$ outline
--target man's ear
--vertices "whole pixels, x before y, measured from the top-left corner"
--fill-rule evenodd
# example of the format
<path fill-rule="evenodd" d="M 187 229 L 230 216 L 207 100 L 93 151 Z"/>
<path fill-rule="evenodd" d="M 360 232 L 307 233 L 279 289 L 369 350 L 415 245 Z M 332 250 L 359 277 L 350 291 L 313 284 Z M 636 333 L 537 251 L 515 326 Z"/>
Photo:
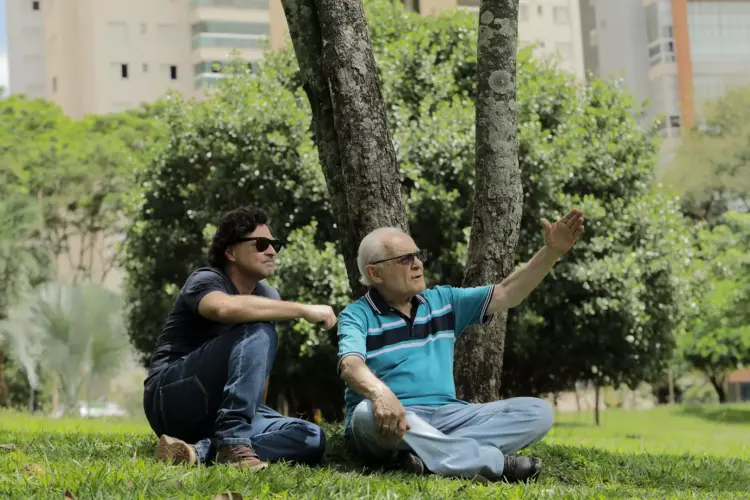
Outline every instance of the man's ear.
<path fill-rule="evenodd" d="M 373 283 L 381 283 L 382 281 L 378 267 L 373 265 L 366 265 L 366 271 L 368 276 Z"/>
<path fill-rule="evenodd" d="M 224 254 L 227 261 L 234 262 L 236 258 L 235 259 L 234 250 L 234 246 L 231 246 L 226 248 Z"/>

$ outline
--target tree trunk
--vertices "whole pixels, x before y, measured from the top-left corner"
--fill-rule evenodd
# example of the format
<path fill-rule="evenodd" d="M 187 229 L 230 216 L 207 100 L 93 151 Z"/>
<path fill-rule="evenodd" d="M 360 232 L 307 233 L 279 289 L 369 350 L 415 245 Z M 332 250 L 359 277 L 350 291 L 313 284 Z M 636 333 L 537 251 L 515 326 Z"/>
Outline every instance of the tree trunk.
<path fill-rule="evenodd" d="M 512 272 L 514 264 L 514 253 L 519 234 L 523 197 L 518 159 L 518 144 L 516 102 L 516 69 L 518 0 L 482 0 L 479 14 L 476 116 L 476 168 L 473 216 L 467 266 L 465 270 L 463 286 L 474 286 L 498 283 Z M 487 325 L 472 328 L 458 339 L 456 350 L 455 376 L 459 397 L 470 402 L 486 402 L 499 399 L 507 312 L 503 312 Z"/>
<path fill-rule="evenodd" d="M 727 396 L 726 392 L 724 388 L 724 376 L 709 375 L 709 379 L 711 383 L 716 391 L 719 399 L 719 403 L 723 404 L 727 402 Z"/>
<path fill-rule="evenodd" d="M 595 391 L 595 422 L 596 426 L 600 426 L 600 385 L 596 382 L 594 387 Z"/>
<path fill-rule="evenodd" d="M 339 229 L 341 250 L 345 260 L 351 288 L 355 297 L 362 295 L 366 289 L 360 284 L 356 258 L 360 241 L 372 230 L 384 226 L 396 226 L 408 231 L 408 221 L 401 191 L 400 174 L 392 141 L 361 0 L 282 0 L 283 6 L 307 95 L 312 108 L 314 133 Z"/>
<path fill-rule="evenodd" d="M 5 378 L 4 374 L 5 366 L 5 356 L 3 348 L 0 345 L 0 406 L 4 406 L 9 398 L 9 393 L 7 384 Z"/>
<path fill-rule="evenodd" d="M 670 362 L 668 369 L 668 384 L 669 404 L 674 406 L 675 402 L 674 380 L 673 371 L 673 366 Z"/>

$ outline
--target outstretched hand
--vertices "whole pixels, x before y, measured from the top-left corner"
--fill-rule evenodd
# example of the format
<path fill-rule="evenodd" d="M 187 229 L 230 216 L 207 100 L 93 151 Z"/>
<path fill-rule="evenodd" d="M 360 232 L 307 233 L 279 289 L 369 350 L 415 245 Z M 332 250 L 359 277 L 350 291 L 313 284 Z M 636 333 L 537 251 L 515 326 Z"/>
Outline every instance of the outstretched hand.
<path fill-rule="evenodd" d="M 571 248 L 578 238 L 584 231 L 584 219 L 583 212 L 577 209 L 573 209 L 567 214 L 559 219 L 552 225 L 546 218 L 542 218 L 540 221 L 544 229 L 546 246 L 561 255 L 566 253 Z"/>

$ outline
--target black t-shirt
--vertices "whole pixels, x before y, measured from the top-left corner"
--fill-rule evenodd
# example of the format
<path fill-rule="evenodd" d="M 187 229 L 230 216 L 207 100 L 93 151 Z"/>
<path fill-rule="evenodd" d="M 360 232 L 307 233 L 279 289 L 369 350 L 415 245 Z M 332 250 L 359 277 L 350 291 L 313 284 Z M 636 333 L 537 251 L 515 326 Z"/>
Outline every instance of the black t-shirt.
<path fill-rule="evenodd" d="M 238 291 L 227 275 L 218 268 L 205 267 L 196 270 L 188 278 L 180 291 L 168 316 L 157 344 L 145 383 L 164 369 L 172 362 L 186 355 L 200 347 L 206 342 L 237 326 L 236 324 L 218 322 L 205 318 L 198 313 L 198 304 L 209 292 L 219 291 L 232 295 L 239 295 Z M 252 294 L 273 299 L 280 299 L 278 292 L 269 285 L 258 282 Z"/>

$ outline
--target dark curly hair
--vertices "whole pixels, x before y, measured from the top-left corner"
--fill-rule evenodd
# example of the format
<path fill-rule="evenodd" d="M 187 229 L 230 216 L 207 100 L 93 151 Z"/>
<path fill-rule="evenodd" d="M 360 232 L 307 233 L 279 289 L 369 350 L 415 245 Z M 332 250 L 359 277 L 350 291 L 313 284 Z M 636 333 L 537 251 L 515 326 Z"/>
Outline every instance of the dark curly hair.
<path fill-rule="evenodd" d="M 268 219 L 267 214 L 264 210 L 253 206 L 249 206 L 240 207 L 226 213 L 222 216 L 220 220 L 209 250 L 208 257 L 209 264 L 213 267 L 223 269 L 226 263 L 225 251 L 227 247 L 233 244 L 240 238 L 255 230 L 257 226 L 266 224 Z"/>

